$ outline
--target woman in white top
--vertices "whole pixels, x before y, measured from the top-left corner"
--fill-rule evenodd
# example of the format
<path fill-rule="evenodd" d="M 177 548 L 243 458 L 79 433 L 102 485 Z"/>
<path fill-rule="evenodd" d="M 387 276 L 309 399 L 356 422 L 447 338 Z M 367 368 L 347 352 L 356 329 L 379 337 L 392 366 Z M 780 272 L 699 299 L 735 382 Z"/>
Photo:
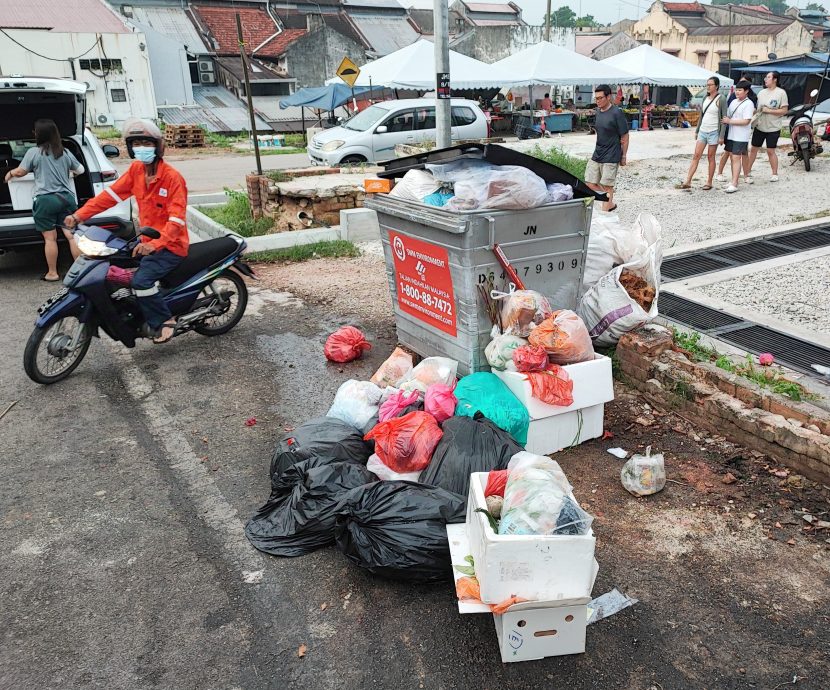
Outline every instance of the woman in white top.
<path fill-rule="evenodd" d="M 722 123 L 729 126 L 728 136 L 730 144 L 732 177 L 731 183 L 726 189 L 727 194 L 738 191 L 738 184 L 742 167 L 742 156 L 747 155 L 751 133 L 750 123 L 756 108 L 748 97 L 751 86 L 748 81 L 740 81 L 736 86 L 736 99 L 729 105 L 727 115 L 722 119 Z"/>
<path fill-rule="evenodd" d="M 696 131 L 697 138 L 693 157 L 684 183 L 675 186 L 679 189 L 691 189 L 691 183 L 704 150 L 707 146 L 708 170 L 707 182 L 701 189 L 706 190 L 711 190 L 716 166 L 716 151 L 719 144 L 723 144 L 726 127 L 721 121 L 727 115 L 727 108 L 726 99 L 718 93 L 720 82 L 718 76 L 712 76 L 706 82 L 707 95 L 702 104 L 702 113 Z"/>

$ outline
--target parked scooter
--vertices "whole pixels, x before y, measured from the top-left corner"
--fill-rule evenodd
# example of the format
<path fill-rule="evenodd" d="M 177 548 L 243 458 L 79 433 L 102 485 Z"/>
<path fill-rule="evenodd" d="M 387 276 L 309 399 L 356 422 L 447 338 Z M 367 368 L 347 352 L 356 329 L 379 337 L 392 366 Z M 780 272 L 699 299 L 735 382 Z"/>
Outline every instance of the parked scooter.
<path fill-rule="evenodd" d="M 813 123 L 813 110 L 816 102 L 809 102 L 793 107 L 787 112 L 787 116 L 791 117 L 790 124 L 790 133 L 793 149 L 788 155 L 794 157 L 791 165 L 802 159 L 806 172 L 811 170 L 811 159 L 822 153 L 824 148 L 816 140 Z M 814 100 L 819 91 L 815 89 L 810 94 L 810 98 Z"/>
<path fill-rule="evenodd" d="M 24 368 L 28 376 L 37 383 L 52 384 L 65 378 L 79 365 L 100 328 L 114 340 L 132 348 L 138 338 L 156 336 L 146 323 L 136 297 L 129 283 L 136 261 L 130 254 L 143 235 L 155 240 L 161 234 L 153 228 L 143 228 L 134 239 L 126 239 L 98 226 L 79 225 L 74 232 L 81 255 L 73 264 L 63 281 L 64 287 L 39 307 L 37 321 L 24 351 Z M 192 330 L 206 336 L 220 335 L 232 329 L 244 315 L 248 299 L 247 288 L 242 276 L 254 277 L 254 272 L 240 259 L 247 243 L 237 235 L 227 236 L 191 244 L 186 259 L 160 282 L 161 293 L 177 321 L 174 337 Z"/>

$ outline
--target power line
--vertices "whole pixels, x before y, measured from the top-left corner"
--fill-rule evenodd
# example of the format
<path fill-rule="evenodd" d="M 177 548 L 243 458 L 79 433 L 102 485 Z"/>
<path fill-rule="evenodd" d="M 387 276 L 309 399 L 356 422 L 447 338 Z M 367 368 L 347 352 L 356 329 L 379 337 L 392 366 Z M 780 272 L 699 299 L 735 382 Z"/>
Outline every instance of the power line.
<path fill-rule="evenodd" d="M 44 59 L 56 62 L 60 62 L 73 61 L 91 52 L 98 44 L 100 40 L 99 36 L 91 47 L 83 53 L 77 56 L 69 58 L 54 58 L 43 55 L 27 47 L 8 34 L 4 29 L 0 28 L 0 33 L 1 33 L 14 43 L 28 52 L 33 54 L 43 59 Z"/>

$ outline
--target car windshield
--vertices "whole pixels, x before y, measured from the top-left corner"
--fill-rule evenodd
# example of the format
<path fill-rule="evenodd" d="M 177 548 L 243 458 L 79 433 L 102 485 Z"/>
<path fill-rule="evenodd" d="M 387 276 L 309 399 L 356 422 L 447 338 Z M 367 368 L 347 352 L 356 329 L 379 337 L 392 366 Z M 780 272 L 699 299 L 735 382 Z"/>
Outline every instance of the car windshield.
<path fill-rule="evenodd" d="M 356 131 L 365 131 L 375 124 L 389 113 L 388 109 L 377 104 L 371 106 L 365 110 L 361 111 L 342 125 L 344 128 Z"/>
<path fill-rule="evenodd" d="M 830 99 L 826 99 L 815 107 L 815 111 L 825 113 L 830 113 Z"/>

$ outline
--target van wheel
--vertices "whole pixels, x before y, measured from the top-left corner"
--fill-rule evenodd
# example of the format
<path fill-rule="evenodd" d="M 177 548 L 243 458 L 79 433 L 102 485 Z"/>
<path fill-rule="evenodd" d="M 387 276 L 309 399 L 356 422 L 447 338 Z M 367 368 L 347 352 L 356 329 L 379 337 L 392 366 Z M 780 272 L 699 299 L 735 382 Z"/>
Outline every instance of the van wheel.
<path fill-rule="evenodd" d="M 340 165 L 351 165 L 363 163 L 367 162 L 366 158 L 360 155 L 349 155 L 344 158 L 340 161 Z"/>

